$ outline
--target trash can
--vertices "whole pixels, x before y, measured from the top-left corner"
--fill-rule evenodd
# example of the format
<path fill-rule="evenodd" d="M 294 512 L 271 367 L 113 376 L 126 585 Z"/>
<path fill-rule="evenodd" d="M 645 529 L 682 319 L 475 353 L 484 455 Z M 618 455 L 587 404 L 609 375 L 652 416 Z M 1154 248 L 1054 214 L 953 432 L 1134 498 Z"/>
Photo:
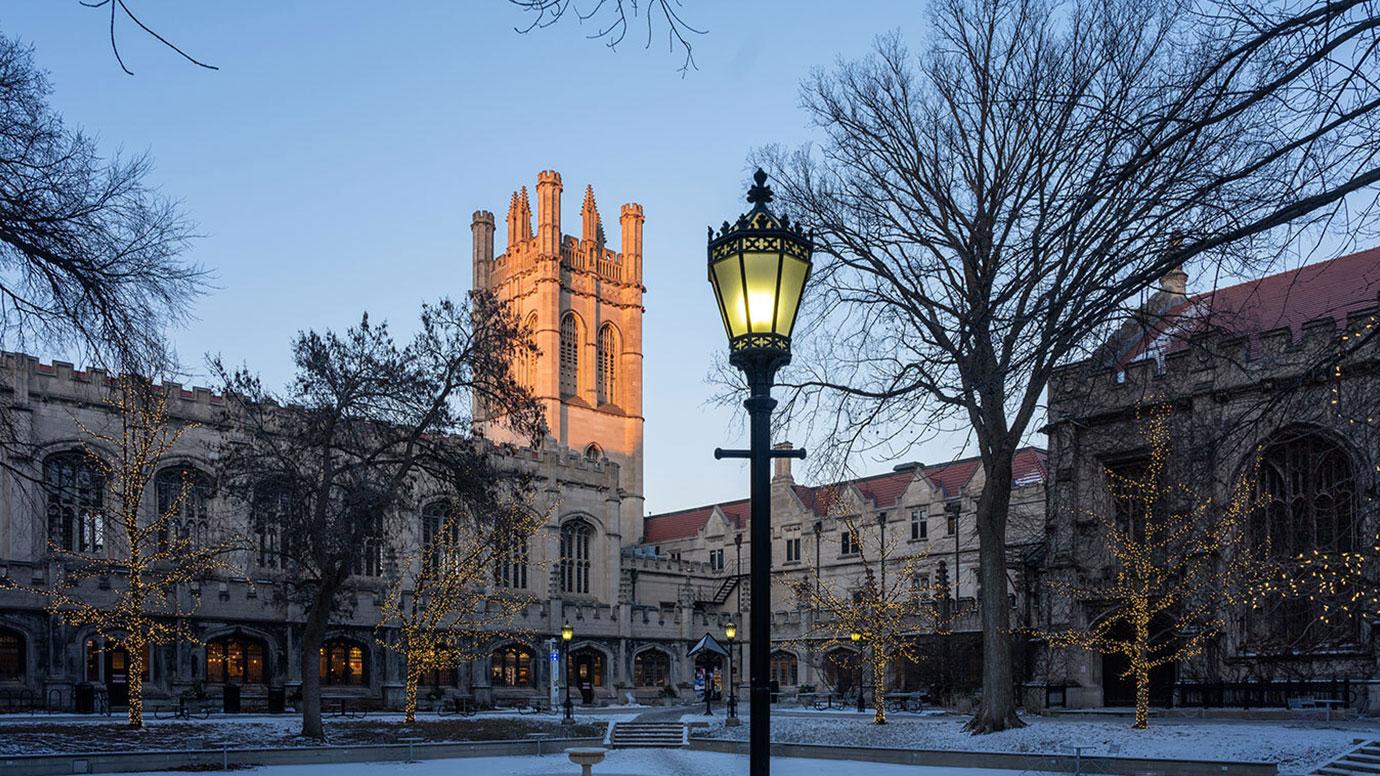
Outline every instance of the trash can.
<path fill-rule="evenodd" d="M 285 712 L 286 702 L 286 689 L 282 687 L 269 688 L 267 700 L 269 713 L 274 714 L 281 714 Z"/>
<path fill-rule="evenodd" d="M 239 685 L 235 684 L 225 684 L 223 694 L 223 712 L 229 714 L 236 714 L 240 713 L 241 707 L 241 689 Z"/>
<path fill-rule="evenodd" d="M 73 699 L 74 697 L 74 712 L 82 714 L 90 714 L 94 712 L 94 688 L 92 684 L 87 682 L 82 682 L 75 685 Z"/>

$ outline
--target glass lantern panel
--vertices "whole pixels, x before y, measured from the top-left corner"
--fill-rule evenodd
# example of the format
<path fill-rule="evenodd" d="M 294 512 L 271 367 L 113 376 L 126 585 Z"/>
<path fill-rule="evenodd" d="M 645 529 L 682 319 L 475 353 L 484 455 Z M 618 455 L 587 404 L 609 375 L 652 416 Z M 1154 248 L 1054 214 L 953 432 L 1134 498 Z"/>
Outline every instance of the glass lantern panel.
<path fill-rule="evenodd" d="M 787 255 L 782 263 L 778 307 L 779 317 L 776 327 L 777 333 L 787 337 L 791 336 L 799 302 L 803 293 L 803 289 L 809 270 L 809 263 Z"/>
<path fill-rule="evenodd" d="M 731 339 L 748 333 L 747 311 L 743 288 L 741 266 L 738 255 L 734 254 L 715 263 L 712 268 L 715 276 L 715 287 L 720 297 L 719 301 L 728 329 L 728 334 Z"/>
<path fill-rule="evenodd" d="M 748 324 L 752 333 L 772 333 L 776 327 L 777 283 L 780 260 L 780 254 L 774 253 L 746 253 L 743 257 L 746 274 L 747 287 L 746 291 Z"/>

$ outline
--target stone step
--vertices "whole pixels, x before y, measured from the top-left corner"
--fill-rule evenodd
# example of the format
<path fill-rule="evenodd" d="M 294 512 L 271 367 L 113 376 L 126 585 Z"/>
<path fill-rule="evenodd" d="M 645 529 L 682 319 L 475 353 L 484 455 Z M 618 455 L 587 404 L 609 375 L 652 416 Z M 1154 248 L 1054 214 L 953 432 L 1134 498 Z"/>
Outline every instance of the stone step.
<path fill-rule="evenodd" d="M 1380 742 L 1360 742 L 1356 747 L 1313 772 L 1322 776 L 1375 776 L 1380 775 Z"/>
<path fill-rule="evenodd" d="M 621 722 L 614 725 L 610 735 L 610 743 L 616 748 L 678 748 L 686 745 L 686 726 L 682 723 L 649 723 Z"/>

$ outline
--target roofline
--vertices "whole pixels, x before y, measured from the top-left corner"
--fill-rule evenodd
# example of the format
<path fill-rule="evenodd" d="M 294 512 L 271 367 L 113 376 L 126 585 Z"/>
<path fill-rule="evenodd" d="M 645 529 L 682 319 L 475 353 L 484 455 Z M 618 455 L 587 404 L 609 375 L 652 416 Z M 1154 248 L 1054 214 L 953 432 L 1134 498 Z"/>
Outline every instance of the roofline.
<path fill-rule="evenodd" d="M 726 507 L 737 504 L 750 504 L 750 497 L 723 502 L 718 502 L 651 515 L 644 516 L 643 521 L 677 516 L 689 513 Z M 797 485 L 797 487 L 817 489 L 851 485 L 881 478 L 896 476 L 905 472 L 893 471 L 864 476 L 851 480 L 834 482 L 821 485 Z M 978 454 L 941 463 L 924 465 L 920 470 L 922 472 L 981 460 L 982 456 Z M 1034 445 L 1027 445 L 1015 449 L 1016 454 L 1028 451 L 1033 451 L 1047 455 L 1048 449 Z"/>

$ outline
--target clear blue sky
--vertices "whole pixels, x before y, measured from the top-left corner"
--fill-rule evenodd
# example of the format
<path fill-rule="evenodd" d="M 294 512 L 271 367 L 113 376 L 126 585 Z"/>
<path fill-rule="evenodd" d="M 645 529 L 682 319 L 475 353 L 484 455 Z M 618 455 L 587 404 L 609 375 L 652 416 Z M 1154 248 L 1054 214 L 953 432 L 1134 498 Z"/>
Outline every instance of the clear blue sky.
<path fill-rule="evenodd" d="M 106 148 L 150 152 L 156 161 L 155 181 L 182 202 L 202 234 L 190 256 L 216 273 L 215 288 L 198 306 L 198 320 L 173 335 L 184 362 L 203 377 L 206 352 L 251 365 L 273 386 L 290 377 L 288 342 L 298 329 L 347 327 L 365 310 L 407 336 L 421 300 L 460 295 L 470 287 L 469 217 L 478 208 L 493 210 L 501 227 L 509 193 L 547 167 L 563 173 L 566 213 L 577 212 L 585 183 L 593 183 L 605 220 L 616 225 L 618 203 L 637 200 L 645 206 L 645 391 L 647 507 L 658 512 L 746 495 L 746 466 L 712 460 L 712 448 L 745 444 L 743 428 L 731 410 L 708 406 L 707 369 L 725 341 L 705 277 L 705 228 L 742 211 L 749 149 L 766 142 L 800 143 L 811 136 L 797 104 L 799 80 L 812 68 L 864 53 L 875 35 L 897 27 L 917 43 L 924 30 L 921 3 L 685 0 L 684 16 L 709 34 L 693 38 L 699 70 L 679 77 L 680 56 L 660 43 L 645 51 L 637 29 L 613 52 L 571 20 L 525 36 L 513 32 L 525 16 L 504 0 L 381 2 L 375 0 L 202 2 L 139 0 L 132 5 L 153 28 L 221 70 L 196 69 L 128 24 L 120 24 L 120 47 L 135 76 L 122 74 L 110 52 L 106 17 L 71 0 L 6 0 L 0 30 L 31 43 L 56 87 L 51 101 L 69 122 L 99 135 Z M 956 454 L 950 439 L 922 452 L 935 461 Z M 862 463 L 866 472 L 890 468 L 879 462 Z"/>

